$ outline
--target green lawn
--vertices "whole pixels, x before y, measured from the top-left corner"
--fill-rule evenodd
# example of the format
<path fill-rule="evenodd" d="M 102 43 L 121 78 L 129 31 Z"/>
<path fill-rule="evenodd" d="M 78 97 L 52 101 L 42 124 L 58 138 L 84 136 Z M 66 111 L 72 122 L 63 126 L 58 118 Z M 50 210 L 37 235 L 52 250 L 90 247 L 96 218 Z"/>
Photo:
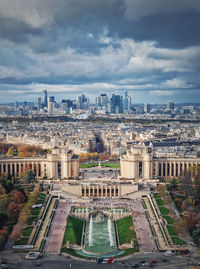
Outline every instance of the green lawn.
<path fill-rule="evenodd" d="M 40 193 L 39 195 L 39 199 L 45 199 L 46 195 L 47 194 Z"/>
<path fill-rule="evenodd" d="M 177 234 L 176 230 L 173 226 L 169 225 L 167 225 L 168 233 L 169 231 L 170 236 L 177 236 Z"/>
<path fill-rule="evenodd" d="M 27 223 L 29 225 L 31 225 L 37 218 L 37 216 L 30 216 L 32 217 L 28 218 Z"/>
<path fill-rule="evenodd" d="M 163 218 L 166 219 L 168 224 L 173 224 L 174 221 L 173 218 L 172 218 L 169 216 L 164 215 Z"/>
<path fill-rule="evenodd" d="M 120 168 L 120 164 L 118 164 L 106 163 L 108 164 L 102 163 L 101 166 L 115 168 Z"/>
<path fill-rule="evenodd" d="M 159 209 L 162 215 L 168 215 L 170 210 L 167 208 L 163 206 L 159 206 Z"/>
<path fill-rule="evenodd" d="M 31 212 L 31 215 L 34 216 L 38 216 L 40 212 L 41 208 L 33 208 Z"/>
<path fill-rule="evenodd" d="M 161 195 L 159 194 L 154 194 L 154 198 L 161 198 Z"/>
<path fill-rule="evenodd" d="M 74 243 L 80 245 L 81 243 L 82 233 L 83 225 L 83 221 L 79 219 L 69 216 L 67 222 L 67 224 L 64 236 L 62 245 L 64 246 L 68 239 L 72 244 Z"/>
<path fill-rule="evenodd" d="M 24 229 L 23 228 L 22 235 L 25 236 L 30 236 L 31 233 L 33 229 L 33 226 L 29 226 L 31 227 L 28 227 Z"/>
<path fill-rule="evenodd" d="M 120 168 L 120 164 L 106 163 L 101 163 L 101 166 L 104 167 L 116 168 Z M 90 163 L 86 164 L 80 164 L 80 168 L 89 168 L 99 166 L 99 163 Z"/>
<path fill-rule="evenodd" d="M 158 206 L 164 206 L 164 201 L 162 199 L 158 198 L 155 199 Z"/>
<path fill-rule="evenodd" d="M 80 168 L 88 168 L 95 167 L 99 165 L 98 163 L 90 163 L 88 164 L 80 164 Z"/>
<path fill-rule="evenodd" d="M 171 237 L 171 238 L 173 242 L 173 244 L 177 245 L 181 245 L 186 244 L 184 243 L 186 242 L 181 239 L 177 237 Z"/>
<path fill-rule="evenodd" d="M 35 203 L 38 204 L 43 204 L 45 199 L 40 199 Z"/>
<path fill-rule="evenodd" d="M 19 240 L 15 241 L 15 245 L 26 245 L 29 239 L 29 237 L 25 237 Z"/>
<path fill-rule="evenodd" d="M 119 243 L 120 245 L 126 243 L 130 243 L 132 239 L 136 239 L 136 233 L 134 229 L 133 230 L 130 228 L 133 228 L 133 224 L 132 217 L 130 216 L 125 218 L 124 218 L 117 221 L 117 227 L 119 239 Z"/>

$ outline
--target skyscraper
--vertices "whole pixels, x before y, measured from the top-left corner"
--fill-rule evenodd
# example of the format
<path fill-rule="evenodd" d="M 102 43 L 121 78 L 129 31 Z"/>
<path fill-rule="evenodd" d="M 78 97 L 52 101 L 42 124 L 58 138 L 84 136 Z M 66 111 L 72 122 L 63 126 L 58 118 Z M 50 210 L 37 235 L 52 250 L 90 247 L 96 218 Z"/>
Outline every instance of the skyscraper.
<path fill-rule="evenodd" d="M 109 103 L 108 96 L 105 94 L 101 94 L 100 96 L 96 97 L 96 107 L 97 109 L 101 109 L 106 111 L 107 109 L 108 101 Z"/>
<path fill-rule="evenodd" d="M 174 110 L 175 105 L 173 104 L 175 103 L 169 100 L 167 102 L 167 108 L 173 110 Z"/>
<path fill-rule="evenodd" d="M 111 98 L 110 99 L 110 112 L 113 113 L 123 113 L 123 96 L 113 94 Z"/>
<path fill-rule="evenodd" d="M 46 107 L 47 107 L 47 90 L 44 90 L 43 93 L 43 106 Z"/>
<path fill-rule="evenodd" d="M 53 114 L 54 112 L 55 103 L 54 100 L 54 96 L 49 96 L 48 101 L 48 112 L 49 114 Z"/>
<path fill-rule="evenodd" d="M 151 104 L 147 103 L 145 104 L 144 105 L 144 112 L 146 113 L 150 113 L 150 105 Z"/>
<path fill-rule="evenodd" d="M 38 109 L 41 109 L 42 105 L 41 107 L 41 97 L 38 97 Z"/>
<path fill-rule="evenodd" d="M 124 105 L 124 111 L 130 111 L 131 109 L 131 98 L 132 97 L 128 96 L 128 92 L 126 90 L 125 94 Z"/>
<path fill-rule="evenodd" d="M 78 97 L 78 101 L 77 106 L 79 109 L 89 109 L 89 98 L 86 98 L 84 93 L 83 95 L 82 93 L 82 95 Z"/>

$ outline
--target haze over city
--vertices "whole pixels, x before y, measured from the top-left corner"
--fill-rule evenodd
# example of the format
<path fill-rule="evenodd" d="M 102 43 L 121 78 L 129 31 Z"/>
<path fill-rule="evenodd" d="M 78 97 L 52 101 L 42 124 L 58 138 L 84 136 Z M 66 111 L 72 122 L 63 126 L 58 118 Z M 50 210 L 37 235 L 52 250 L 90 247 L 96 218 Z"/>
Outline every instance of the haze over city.
<path fill-rule="evenodd" d="M 68 98 L 73 98 L 83 93 L 90 97 L 91 102 L 95 102 L 95 97 L 101 93 L 124 95 L 127 89 L 134 103 L 164 103 L 168 100 L 178 103 L 191 102 L 197 102 L 200 96 L 199 77 L 200 39 L 198 30 L 200 22 L 200 8 L 199 1 L 193 0 L 189 1 L 185 0 L 153 0 L 149 1 L 143 0 L 114 0 L 110 1 L 86 0 L 81 1 L 75 0 L 59 0 L 55 1 L 47 0 L 40 1 L 36 0 L 0 0 L 0 102 L 4 103 L 17 100 L 22 101 L 26 100 L 36 101 L 39 94 L 45 89 L 57 99 Z"/>

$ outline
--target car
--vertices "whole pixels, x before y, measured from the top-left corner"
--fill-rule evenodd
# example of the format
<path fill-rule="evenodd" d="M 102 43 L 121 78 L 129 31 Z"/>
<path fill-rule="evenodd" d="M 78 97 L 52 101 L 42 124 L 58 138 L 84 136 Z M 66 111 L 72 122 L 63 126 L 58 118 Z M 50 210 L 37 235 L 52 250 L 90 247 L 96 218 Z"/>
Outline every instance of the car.
<path fill-rule="evenodd" d="M 134 264 L 133 263 L 132 268 L 138 268 L 139 266 L 139 264 Z"/>
<path fill-rule="evenodd" d="M 155 259 L 151 259 L 153 260 L 149 261 L 149 263 L 154 264 L 157 262 Z"/>
<path fill-rule="evenodd" d="M 149 266 L 149 263 L 148 262 L 144 262 L 143 264 L 142 262 L 142 266 Z"/>
<path fill-rule="evenodd" d="M 163 259 L 162 262 L 167 262 L 167 259 Z"/>
<path fill-rule="evenodd" d="M 143 260 L 139 262 L 142 264 L 146 262 L 147 261 Z"/>
<path fill-rule="evenodd" d="M 8 268 L 9 268 L 6 262 L 4 262 L 2 263 L 0 268 L 3 268 L 1 269 L 6 268 L 4 269 Z"/>
<path fill-rule="evenodd" d="M 37 267 L 42 265 L 42 263 L 37 263 L 33 266 Z"/>
<path fill-rule="evenodd" d="M 166 256 L 173 256 L 173 255 L 172 251 L 168 250 L 169 251 L 165 251 L 164 254 Z"/>

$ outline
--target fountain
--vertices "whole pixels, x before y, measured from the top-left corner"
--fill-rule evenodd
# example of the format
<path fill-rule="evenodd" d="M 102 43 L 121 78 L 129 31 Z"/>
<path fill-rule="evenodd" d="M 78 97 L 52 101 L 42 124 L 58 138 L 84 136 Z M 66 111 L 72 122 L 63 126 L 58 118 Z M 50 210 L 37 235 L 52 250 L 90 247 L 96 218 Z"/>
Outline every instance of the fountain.
<path fill-rule="evenodd" d="M 93 221 L 92 216 L 91 214 L 89 225 L 89 232 L 88 237 L 89 247 L 93 246 L 93 239 L 92 235 L 93 231 Z"/>
<path fill-rule="evenodd" d="M 114 246 L 114 242 L 112 232 L 111 221 L 110 217 L 108 217 L 107 226 L 109 237 L 110 242 L 110 246 Z"/>
<path fill-rule="evenodd" d="M 116 245 L 115 232 L 114 228 L 114 224 L 109 217 L 105 215 L 101 212 L 98 212 L 98 213 L 91 215 L 89 221 L 87 221 L 86 228 L 85 242 L 83 251 L 87 253 L 98 254 L 98 255 L 102 254 L 115 252 L 117 250 Z"/>

